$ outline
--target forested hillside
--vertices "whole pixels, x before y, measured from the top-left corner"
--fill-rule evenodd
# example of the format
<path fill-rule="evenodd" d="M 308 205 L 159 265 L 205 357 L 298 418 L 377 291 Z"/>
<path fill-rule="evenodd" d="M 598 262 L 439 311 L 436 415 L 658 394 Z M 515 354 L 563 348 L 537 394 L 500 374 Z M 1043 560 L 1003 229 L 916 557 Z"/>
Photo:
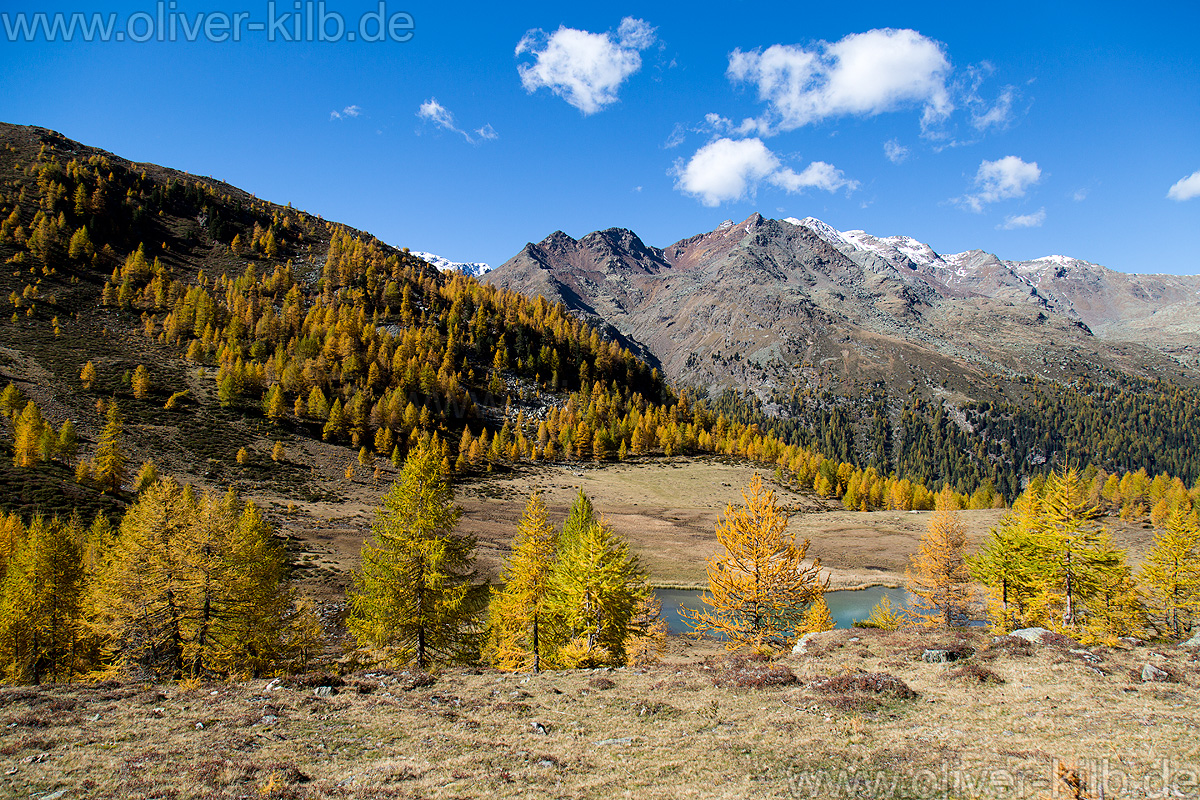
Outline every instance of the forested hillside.
<path fill-rule="evenodd" d="M 842 234 L 816 219 L 766 219 L 755 213 L 738 224 L 729 222 L 661 249 L 648 245 L 627 229 L 608 229 L 575 239 L 560 231 L 532 244 L 484 278 L 492 284 L 560 299 L 585 319 L 617 329 L 634 350 L 652 354 L 678 386 L 688 386 L 711 407 L 836 459 L 934 484 L 946 481 L 968 492 L 989 480 L 1007 499 L 1015 497 L 1029 479 L 1059 465 L 1094 466 L 1111 471 L 1165 472 L 1190 483 L 1200 476 L 1197 448 L 1200 423 L 1192 412 L 1200 395 L 1189 333 L 1198 324 L 1194 276 L 1130 276 L 1060 255 L 1030 262 L 1005 262 L 979 251 L 943 256 L 905 236 L 880 240 L 858 231 Z"/>
<path fill-rule="evenodd" d="M 1197 388 L 1110 371 L 1097 378 L 1080 377 L 1062 382 L 1028 378 L 1017 382 L 1011 393 L 998 393 L 998 401 L 951 401 L 926 398 L 914 390 L 898 398 L 877 385 L 856 396 L 800 390 L 772 397 L 770 414 L 753 393 L 724 392 L 708 404 L 740 422 L 751 422 L 784 439 L 828 454 L 830 458 L 874 468 L 880 474 L 896 473 L 933 486 L 946 482 L 965 493 L 990 484 L 1005 498 L 1016 498 L 1030 479 L 1062 466 L 1093 467 L 1111 473 L 1142 473 L 1178 477 L 1191 487 L 1200 477 L 1200 392 Z"/>
<path fill-rule="evenodd" d="M 616 460 L 632 456 L 714 453 L 748 457 L 778 467 L 781 475 L 855 508 L 926 507 L 944 483 L 986 506 L 1017 495 L 1028 478 L 1065 463 L 1180 478 L 1190 485 L 1200 473 L 1196 447 L 1196 389 L 1110 372 L 1098 379 L 1018 381 L 1019 394 L 994 388 L 995 401 L 948 404 L 915 391 L 898 398 L 881 385 L 847 396 L 798 387 L 774 397 L 771 414 L 750 394 L 700 398 L 673 389 L 648 365 L 556 304 L 438 270 L 407 252 L 320 217 L 263 201 L 225 184 L 149 165 L 136 165 L 44 130 L 4 126 L 0 194 L 0 287 L 12 308 L 0 354 L 8 425 L 0 486 L 6 506 L 26 513 L 118 509 L 141 464 L 153 458 L 157 471 L 217 486 L 267 479 L 304 498 L 318 492 L 302 464 L 245 450 L 251 436 L 326 441 L 368 470 L 382 458 L 397 464 L 413 441 L 426 435 L 441 450 L 446 474 L 490 470 L 507 463 L 552 459 Z M 107 415 L 103 402 L 118 398 L 124 414 L 122 475 L 98 474 L 95 461 Z M 19 422 L 30 400 L 38 417 Z"/>
<path fill-rule="evenodd" d="M 43 130 L 5 127 L 0 250 L 7 267 L 0 282 L 13 310 L 6 329 L 3 365 L 12 460 L 3 459 L 4 504 L 24 514 L 116 510 L 149 474 L 169 474 L 213 486 L 273 483 L 298 497 L 321 496 L 311 475 L 281 452 L 283 438 L 319 441 L 347 449 L 348 473 L 386 458 L 397 465 L 412 443 L 426 437 L 441 453 L 445 473 L 468 473 L 514 462 L 563 459 L 616 460 L 631 456 L 718 453 L 760 460 L 824 495 L 841 495 L 854 466 L 791 443 L 676 394 L 652 368 L 555 304 L 438 271 L 425 262 L 359 232 L 288 207 L 274 205 L 217 182 L 147 165 L 135 165 Z M 275 437 L 270 463 L 246 448 L 250 438 Z M 902 502 L 920 507 L 931 502 L 932 492 L 920 487 Z M 105 439 L 114 400 L 120 403 L 122 424 Z"/>

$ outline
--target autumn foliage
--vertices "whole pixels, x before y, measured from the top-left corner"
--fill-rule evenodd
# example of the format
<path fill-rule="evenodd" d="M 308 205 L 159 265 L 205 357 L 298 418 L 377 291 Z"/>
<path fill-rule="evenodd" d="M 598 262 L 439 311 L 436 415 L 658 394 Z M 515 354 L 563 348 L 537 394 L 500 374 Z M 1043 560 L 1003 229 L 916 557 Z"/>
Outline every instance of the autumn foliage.
<path fill-rule="evenodd" d="M 907 590 L 912 597 L 911 612 L 927 626 L 953 627 L 966 625 L 970 621 L 969 607 L 971 578 L 966 559 L 966 532 L 958 512 L 952 508 L 953 499 L 946 494 L 939 496 L 939 508 L 931 515 L 927 531 L 918 542 L 918 549 L 906 571 Z"/>
<path fill-rule="evenodd" d="M 820 559 L 806 563 L 808 540 L 797 543 L 794 536 L 787 533 L 788 516 L 777 507 L 775 492 L 765 489 L 761 475 L 756 473 L 742 494 L 744 503 L 741 507 L 728 506 L 716 530 L 718 542 L 723 549 L 708 561 L 708 592 L 701 598 L 713 609 L 685 612 L 695 631 L 713 633 L 725 637 L 728 647 L 780 648 L 786 645 L 803 625 L 809 604 L 820 598 L 825 585 L 820 580 Z"/>

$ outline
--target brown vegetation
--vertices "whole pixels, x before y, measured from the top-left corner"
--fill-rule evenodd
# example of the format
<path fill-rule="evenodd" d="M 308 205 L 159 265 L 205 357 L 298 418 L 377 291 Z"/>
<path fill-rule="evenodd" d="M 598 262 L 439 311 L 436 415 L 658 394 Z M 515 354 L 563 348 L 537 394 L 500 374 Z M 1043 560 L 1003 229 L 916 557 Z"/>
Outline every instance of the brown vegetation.
<path fill-rule="evenodd" d="M 548 796 L 602 798 L 626 791 L 647 798 L 809 796 L 814 781 L 834 781 L 814 796 L 847 796 L 835 784 L 851 770 L 903 783 L 921 774 L 1024 774 L 1027 780 L 1052 781 L 1059 761 L 1073 766 L 1094 789 L 1092 769 L 1106 759 L 1130 775 L 1161 774 L 1164 757 L 1173 769 L 1185 769 L 1194 741 L 1200 667 L 1191 651 L 1118 648 L 1093 651 L 1098 666 L 1054 645 L 1035 646 L 1030 655 L 998 655 L 986 665 L 1004 684 L 949 677 L 974 661 L 949 666 L 927 663 L 911 653 L 940 643 L 934 636 L 911 632 L 833 631 L 819 635 L 823 653 L 771 660 L 731 658 L 704 644 L 688 644 L 660 666 L 644 669 L 515 673 L 451 669 L 433 675 L 377 668 L 343 675 L 315 673 L 281 682 L 142 684 L 107 683 L 0 689 L 0 793 L 105 797 L 479 797 Z M 1180 676 L 1172 684 L 1129 681 L 1125 674 L 1150 659 Z M 726 670 L 753 679 L 721 686 L 712 679 Z M 992 638 L 972 632 L 963 643 L 984 652 Z M 999 784 L 982 785 L 978 797 L 1005 797 Z M 755 675 L 792 675 L 792 679 L 753 681 Z"/>

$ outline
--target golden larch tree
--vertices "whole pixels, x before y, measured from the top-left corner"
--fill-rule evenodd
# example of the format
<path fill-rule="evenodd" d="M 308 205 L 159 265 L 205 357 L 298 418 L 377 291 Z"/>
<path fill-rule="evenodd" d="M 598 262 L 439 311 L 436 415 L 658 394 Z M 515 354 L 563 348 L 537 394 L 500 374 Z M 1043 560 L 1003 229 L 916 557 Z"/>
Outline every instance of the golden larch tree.
<path fill-rule="evenodd" d="M 77 517 L 65 522 L 35 517 L 13 549 L 0 589 L 0 672 L 7 681 L 40 683 L 46 677 L 67 682 L 81 670 L 77 658 L 77 648 L 83 629 L 80 606 L 86 580 L 78 546 L 83 532 Z"/>
<path fill-rule="evenodd" d="M 938 508 L 930 517 L 927 530 L 918 543 L 918 549 L 906 571 L 907 590 L 912 595 L 911 612 L 926 626 L 960 627 L 969 623 L 970 585 L 971 578 L 965 553 L 966 533 L 960 516 L 942 492 L 938 499 Z"/>
<path fill-rule="evenodd" d="M 605 664 L 626 664 L 631 636 L 638 634 L 633 625 L 641 603 L 650 593 L 645 574 L 627 542 L 602 520 L 596 520 L 589 500 L 580 492 L 564 527 L 556 561 L 550 579 L 549 615 L 554 627 L 554 640 L 557 647 L 554 657 L 556 665 L 569 668 Z"/>
<path fill-rule="evenodd" d="M 123 445 L 123 422 L 117 402 L 113 400 L 107 404 L 105 426 L 102 431 L 93 464 L 93 477 L 103 490 L 116 494 L 125 480 L 127 458 Z"/>
<path fill-rule="evenodd" d="M 821 595 L 828 581 L 821 583 L 819 558 L 806 563 L 809 540 L 797 543 L 794 535 L 787 533 L 788 515 L 778 508 L 775 493 L 764 488 L 762 477 L 756 472 L 747 489 L 742 491 L 743 505 L 739 508 L 729 505 L 716 529 L 717 539 L 723 550 L 709 559 L 707 570 L 709 589 L 701 599 L 714 610 L 681 611 L 696 631 L 724 635 L 730 650 L 745 646 L 760 648 L 783 648 L 801 627 L 809 605 Z"/>
<path fill-rule="evenodd" d="M 831 612 L 822 592 L 819 596 L 811 603 L 805 615 L 801 629 L 797 632 L 804 633 L 813 633 L 826 631 L 835 628 L 836 624 L 832 617 Z"/>
<path fill-rule="evenodd" d="M 133 394 L 136 399 L 144 399 L 147 397 L 151 387 L 151 380 L 148 369 L 143 365 L 139 364 L 132 376 L 131 383 Z"/>
<path fill-rule="evenodd" d="M 1044 556 L 1034 536 L 1041 513 L 1041 498 L 1037 493 L 1026 491 L 1018 497 L 1010 510 L 990 532 L 978 553 L 967 560 L 973 578 L 984 585 L 987 610 L 994 632 L 1003 633 L 1023 626 L 1042 589 L 1043 576 L 1038 564 Z"/>
<path fill-rule="evenodd" d="M 232 490 L 223 496 L 199 493 L 168 478 L 146 488 L 125 516 L 109 547 L 102 547 L 97 579 L 89 600 L 89 621 L 115 668 L 133 664 L 167 678 L 210 675 L 261 675 L 287 665 L 293 654 L 289 652 L 290 628 L 296 617 L 293 592 L 286 581 L 286 551 L 253 502 L 243 505 Z"/>
<path fill-rule="evenodd" d="M 1049 556 L 1039 565 L 1046 580 L 1044 603 L 1047 609 L 1061 610 L 1061 623 L 1065 626 L 1075 626 L 1088 615 L 1090 601 L 1098 598 L 1103 601 L 1102 587 L 1114 583 L 1114 576 L 1125 570 L 1125 551 L 1113 547 L 1107 530 L 1096 522 L 1101 510 L 1090 503 L 1079 470 L 1071 469 L 1051 473 L 1045 483 L 1041 516 L 1035 529 L 1035 540 L 1039 549 Z"/>
<path fill-rule="evenodd" d="M 409 453 L 399 478 L 384 497 L 372 528 L 374 536 L 362 545 L 362 564 L 349 597 L 349 629 L 361 645 L 373 647 L 400 663 L 412 661 L 421 669 L 436 661 L 456 661 L 473 657 L 475 644 L 474 624 L 482 594 L 473 584 L 474 538 L 454 532 L 462 510 L 453 503 L 453 492 L 440 473 L 440 450 L 421 440 Z"/>
<path fill-rule="evenodd" d="M 30 468 L 37 466 L 41 461 L 43 455 L 41 441 L 46 424 L 37 406 L 33 401 L 29 401 L 22 412 L 14 421 L 14 435 L 13 458 L 15 466 Z"/>
<path fill-rule="evenodd" d="M 555 528 L 549 523 L 547 510 L 540 494 L 535 491 L 529 500 L 518 526 L 511 553 L 502 574 L 503 586 L 493 590 L 489 606 L 489 633 L 487 652 L 489 660 L 500 669 L 518 669 L 528 666 L 540 671 L 542 654 L 550 648 L 550 638 L 543 635 L 550 596 L 550 579 L 554 568 L 559 537 Z"/>
<path fill-rule="evenodd" d="M 1195 511 L 1178 507 L 1167 517 L 1165 527 L 1157 534 L 1153 547 L 1143 563 L 1139 577 L 1146 599 L 1149 611 L 1162 622 L 1172 637 L 1181 638 L 1192 628 L 1200 609 L 1200 524 Z"/>

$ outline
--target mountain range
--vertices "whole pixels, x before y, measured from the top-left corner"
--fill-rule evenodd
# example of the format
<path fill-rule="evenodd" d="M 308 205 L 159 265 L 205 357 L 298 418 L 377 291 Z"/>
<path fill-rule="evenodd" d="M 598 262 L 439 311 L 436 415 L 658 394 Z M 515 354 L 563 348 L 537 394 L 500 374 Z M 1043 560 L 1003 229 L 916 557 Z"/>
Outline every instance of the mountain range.
<path fill-rule="evenodd" d="M 747 218 L 659 249 L 629 231 L 609 228 L 577 240 L 559 231 L 482 276 L 491 288 L 446 273 L 484 268 L 388 246 L 366 233 L 257 198 L 235 187 L 151 164 L 135 164 L 47 130 L 0 124 L 0 259 L 9 265 L 0 282 L 14 309 L 0 341 L 0 386 L 10 381 L 56 425 L 70 418 L 85 449 L 106 424 L 96 399 L 119 395 L 139 423 L 128 428 L 131 464 L 153 455 L 159 468 L 190 479 L 226 483 L 247 480 L 239 452 L 271 452 L 285 424 L 288 442 L 342 475 L 346 467 L 332 402 L 354 405 L 356 446 L 389 452 L 381 392 L 453 391 L 454 403 L 387 410 L 388 422 L 437 430 L 462 448 L 465 421 L 498 436 L 507 424 L 500 408 L 525 403 L 528 440 L 548 408 L 576 389 L 612 418 L 581 434 L 595 446 L 599 429 L 632 449 L 627 411 L 603 399 L 676 405 L 681 438 L 688 425 L 749 425 L 831 459 L 970 491 L 989 482 L 1009 498 L 1049 464 L 1088 463 L 1119 471 L 1150 470 L 1194 480 L 1200 473 L 1200 395 L 1195 344 L 1197 278 L 1129 275 L 1060 256 L 1013 263 L 979 251 L 942 256 L 914 239 L 836 230 L 816 220 Z M 0 497 L 29 508 L 99 507 L 113 498 L 62 473 L 20 473 L 0 446 Z M 420 349 L 402 358 L 380 358 L 380 331 Z M 315 472 L 285 476 L 313 498 L 330 491 Z M 577 325 L 533 295 L 560 302 L 600 330 Z M 145 399 L 129 393 L 141 366 L 152 382 Z M 437 349 L 457 331 L 459 351 L 453 360 Z M 504 396 L 503 406 L 477 408 L 473 399 Z M 90 390 L 82 384 L 86 361 L 98 375 Z M 724 389 L 751 389 L 757 397 L 735 396 Z"/>
<path fill-rule="evenodd" d="M 764 398 L 777 390 L 820 387 L 841 389 L 883 383 L 892 388 L 992 400 L 1010 382 L 1031 376 L 1057 380 L 1115 370 L 1144 377 L 1194 381 L 1200 361 L 1200 276 L 1124 274 L 1083 260 L 1057 255 L 1026 261 L 1008 261 L 978 249 L 945 255 L 908 236 L 877 237 L 860 230 L 840 231 L 815 218 L 768 219 L 756 213 L 740 223 L 726 222 L 714 230 L 660 248 L 647 245 L 629 229 L 607 229 L 575 239 L 559 231 L 526 248 L 483 278 L 491 283 L 561 301 L 591 321 L 604 323 L 636 350 L 656 361 L 675 381 L 708 389 L 751 388 Z"/>
<path fill-rule="evenodd" d="M 453 272 L 462 274 L 472 277 L 480 277 L 494 269 L 491 265 L 480 262 L 456 262 L 436 254 L 422 251 L 411 251 L 413 255 L 427 262 L 443 272 Z"/>

